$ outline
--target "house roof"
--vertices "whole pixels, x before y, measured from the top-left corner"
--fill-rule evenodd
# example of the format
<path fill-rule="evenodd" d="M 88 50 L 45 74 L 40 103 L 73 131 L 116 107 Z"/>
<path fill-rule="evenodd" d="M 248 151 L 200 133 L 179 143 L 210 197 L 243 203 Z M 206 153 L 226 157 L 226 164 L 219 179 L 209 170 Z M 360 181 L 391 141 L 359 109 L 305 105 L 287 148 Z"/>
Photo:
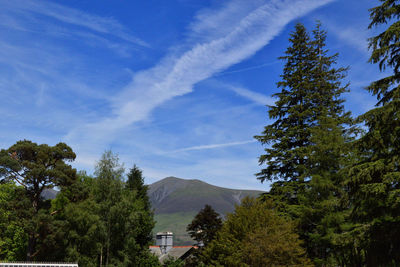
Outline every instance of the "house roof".
<path fill-rule="evenodd" d="M 159 246 L 150 246 L 149 248 L 152 253 L 156 256 L 157 256 L 160 262 L 162 263 L 170 257 L 177 259 L 184 259 L 191 253 L 190 250 L 198 248 L 195 246 L 173 246 L 166 254 L 162 254 Z"/>

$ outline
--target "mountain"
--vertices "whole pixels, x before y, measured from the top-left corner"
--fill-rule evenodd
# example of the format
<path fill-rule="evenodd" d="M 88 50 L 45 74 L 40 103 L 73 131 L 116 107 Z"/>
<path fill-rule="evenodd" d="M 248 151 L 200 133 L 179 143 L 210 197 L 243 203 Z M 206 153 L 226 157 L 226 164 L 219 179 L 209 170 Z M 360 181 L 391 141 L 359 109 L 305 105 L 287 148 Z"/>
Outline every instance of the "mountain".
<path fill-rule="evenodd" d="M 156 225 L 154 231 L 155 233 L 161 231 L 170 231 L 174 232 L 175 242 L 178 245 L 192 244 L 193 242 L 186 232 L 186 227 L 192 220 L 197 213 L 207 204 L 211 206 L 224 217 L 228 213 L 233 212 L 236 205 L 246 196 L 255 197 L 259 196 L 263 192 L 254 190 L 243 190 L 223 188 L 209 184 L 199 180 L 189 180 L 173 177 L 168 177 L 159 181 L 149 185 L 148 194 L 153 208 L 155 212 Z"/>
<path fill-rule="evenodd" d="M 243 190 L 231 189 L 214 186 L 199 180 L 189 180 L 172 177 L 168 177 L 152 184 L 149 187 L 148 193 L 152 206 L 155 210 L 155 214 L 167 214 L 179 212 L 197 212 L 207 204 L 211 205 L 218 213 L 226 215 L 225 214 L 233 211 L 236 204 L 240 204 L 241 199 L 247 196 L 257 197 L 263 191 L 249 190 Z"/>

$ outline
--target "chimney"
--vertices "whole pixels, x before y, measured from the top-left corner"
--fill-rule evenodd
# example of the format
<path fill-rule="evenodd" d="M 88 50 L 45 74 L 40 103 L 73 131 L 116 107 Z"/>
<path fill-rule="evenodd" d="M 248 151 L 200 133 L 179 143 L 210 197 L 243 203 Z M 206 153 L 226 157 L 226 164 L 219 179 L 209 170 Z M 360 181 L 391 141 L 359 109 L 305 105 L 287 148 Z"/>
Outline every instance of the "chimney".
<path fill-rule="evenodd" d="M 162 254 L 166 254 L 173 246 L 173 233 L 171 232 L 158 232 L 156 235 L 156 245 L 159 246 Z"/>

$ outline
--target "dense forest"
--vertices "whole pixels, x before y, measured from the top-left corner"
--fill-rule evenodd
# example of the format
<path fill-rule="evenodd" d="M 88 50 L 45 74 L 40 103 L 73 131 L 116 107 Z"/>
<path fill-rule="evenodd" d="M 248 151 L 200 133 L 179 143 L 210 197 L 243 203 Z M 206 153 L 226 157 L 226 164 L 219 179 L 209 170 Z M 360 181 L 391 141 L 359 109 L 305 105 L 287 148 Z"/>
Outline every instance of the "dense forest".
<path fill-rule="evenodd" d="M 319 21 L 311 32 L 298 22 L 290 36 L 289 46 L 280 58 L 284 63 L 275 104 L 268 107 L 269 125 L 265 125 L 264 131 L 254 137 L 264 146 L 264 154 L 258 157 L 262 170 L 256 175 L 258 180 L 272 184 L 270 190 L 257 199 L 247 198 L 223 221 L 209 205 L 200 211 L 188 228 L 189 234 L 201 245 L 187 262 L 168 260 L 163 266 L 400 266 L 400 3 L 396 0 L 380 0 L 380 5 L 370 9 L 370 29 L 375 28 L 381 32 L 368 40 L 371 53 L 370 61 L 385 76 L 367 86 L 367 90 L 377 99 L 375 107 L 357 118 L 345 109 L 343 94 L 352 89 L 346 78 L 348 67 L 337 66 L 338 54 L 331 53 L 326 44 L 327 34 Z M 152 242 L 152 230 L 155 224 L 141 170 L 135 165 L 126 173 L 115 154 L 107 150 L 98 161 L 93 176 L 72 168 L 70 164 L 77 156 L 67 144 L 61 143 L 51 146 L 24 140 L 0 151 L 0 261 L 60 261 L 77 262 L 82 266 L 161 266 L 157 258 L 150 253 L 148 247 Z M 56 188 L 59 192 L 53 200 L 43 197 L 45 190 Z"/>

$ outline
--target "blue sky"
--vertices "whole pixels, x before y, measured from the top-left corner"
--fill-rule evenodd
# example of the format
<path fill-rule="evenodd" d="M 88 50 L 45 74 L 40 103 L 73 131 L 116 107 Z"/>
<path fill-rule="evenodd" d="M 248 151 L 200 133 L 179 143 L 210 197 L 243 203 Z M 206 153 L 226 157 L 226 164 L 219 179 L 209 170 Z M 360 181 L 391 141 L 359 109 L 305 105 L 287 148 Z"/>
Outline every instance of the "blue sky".
<path fill-rule="evenodd" d="M 288 38 L 296 22 L 302 22 L 309 30 L 313 29 L 316 20 L 320 20 L 328 33 L 328 47 L 332 53 L 339 53 L 338 66 L 350 66 L 347 81 L 351 82 L 351 92 L 345 95 L 347 109 L 358 115 L 373 107 L 375 100 L 362 88 L 381 76 L 376 66 L 367 63 L 369 55 L 366 39 L 374 34 L 373 30 L 368 30 L 369 16 L 368 9 L 378 4 L 378 0 L 223 0 L 154 0 L 140 1 L 106 0 L 54 1 L 0 0 L 0 148 L 7 148 L 19 140 L 24 139 L 53 145 L 61 141 L 69 144 L 78 155 L 73 165 L 92 173 L 94 165 L 104 151 L 110 149 L 117 154 L 128 169 L 135 163 L 144 171 L 147 184 L 168 176 L 202 180 L 223 187 L 267 190 L 269 184 L 261 184 L 253 175 L 260 170 L 258 159 L 264 148 L 253 139 L 269 123 L 266 106 L 275 102 L 271 95 L 277 91 L 276 85 L 284 65 L 277 58 L 282 55 L 288 45 Z"/>

